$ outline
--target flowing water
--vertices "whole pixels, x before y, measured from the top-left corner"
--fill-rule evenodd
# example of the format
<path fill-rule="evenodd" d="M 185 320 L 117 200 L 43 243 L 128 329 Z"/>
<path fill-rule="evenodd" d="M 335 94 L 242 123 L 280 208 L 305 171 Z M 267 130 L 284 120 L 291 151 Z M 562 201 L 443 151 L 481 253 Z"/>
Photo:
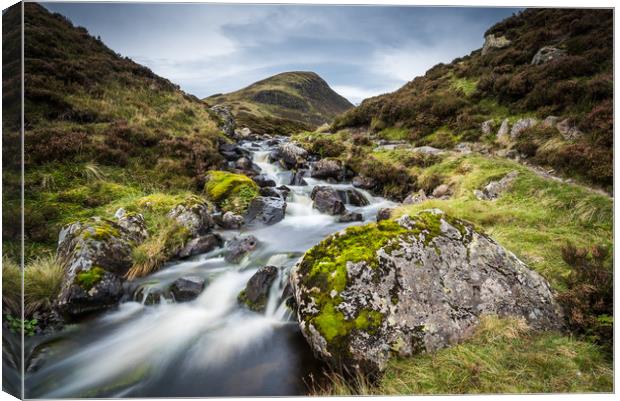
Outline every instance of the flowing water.
<path fill-rule="evenodd" d="M 169 263 L 162 270 L 139 281 L 139 299 L 120 304 L 118 308 L 89 321 L 67 327 L 61 332 L 45 338 L 27 340 L 26 352 L 31 358 L 33 367 L 26 377 L 26 394 L 27 398 L 74 397 L 235 396 L 304 395 L 311 375 L 316 375 L 320 366 L 302 337 L 295 319 L 281 298 L 290 269 L 303 253 L 328 235 L 354 223 L 338 223 L 336 217 L 323 214 L 312 208 L 310 193 L 315 185 L 331 185 L 340 189 L 352 188 L 350 184 L 331 184 L 306 177 L 307 186 L 290 186 L 285 219 L 273 225 L 220 233 L 227 240 L 241 233 L 255 235 L 260 241 L 259 248 L 237 265 L 226 263 L 220 249 L 185 261 Z M 265 314 L 251 312 L 239 306 L 237 296 L 258 268 L 267 264 L 280 266 L 280 278 L 273 283 Z M 149 293 L 156 294 L 178 278 L 189 275 L 204 277 L 207 283 L 201 295 L 191 302 L 177 303 L 162 297 L 154 306 L 144 304 Z M 279 185 L 285 182 L 287 172 L 268 161 L 269 147 L 264 143 L 247 143 L 243 145 L 252 152 L 254 162 Z M 362 213 L 365 222 L 373 220 L 379 208 L 392 206 L 390 202 L 362 191 L 371 204 L 364 207 L 346 206 L 349 210 Z"/>

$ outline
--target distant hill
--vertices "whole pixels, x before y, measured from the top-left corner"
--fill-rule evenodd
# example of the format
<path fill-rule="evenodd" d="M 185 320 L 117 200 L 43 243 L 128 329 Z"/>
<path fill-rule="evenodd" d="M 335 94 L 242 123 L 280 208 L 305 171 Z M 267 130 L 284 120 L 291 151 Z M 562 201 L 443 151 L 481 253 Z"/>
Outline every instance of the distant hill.
<path fill-rule="evenodd" d="M 332 120 L 337 115 L 344 112 L 353 107 L 349 101 L 332 90 L 326 82 L 318 75 L 312 72 L 284 72 L 257 82 L 247 87 L 231 93 L 213 95 L 204 100 L 210 105 L 228 105 L 236 117 L 238 125 L 251 127 L 256 133 L 276 133 L 289 134 L 300 129 L 310 129 Z M 281 133 L 279 127 L 286 127 Z"/>
<path fill-rule="evenodd" d="M 460 142 L 493 142 L 500 125 L 506 119 L 512 124 L 522 118 L 532 117 L 541 121 L 550 116 L 559 117 L 548 121 L 564 121 L 564 136 L 554 129 L 543 129 L 545 125 L 541 124 L 525 133 L 510 146 L 538 164 L 547 166 L 607 188 L 613 184 L 613 11 L 602 9 L 528 9 L 498 23 L 486 31 L 484 47 L 448 64 L 438 64 L 421 77 L 417 77 L 395 92 L 367 99 L 358 106 L 336 119 L 333 128 L 368 127 L 372 133 L 410 141 L 416 144 L 450 148 Z M 480 124 L 492 119 L 490 133 L 484 134 Z"/>

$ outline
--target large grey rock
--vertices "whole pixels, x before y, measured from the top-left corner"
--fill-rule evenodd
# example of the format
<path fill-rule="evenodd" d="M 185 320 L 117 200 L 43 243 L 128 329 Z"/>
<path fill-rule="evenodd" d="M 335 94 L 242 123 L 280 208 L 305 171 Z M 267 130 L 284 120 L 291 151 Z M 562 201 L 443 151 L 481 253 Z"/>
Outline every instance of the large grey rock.
<path fill-rule="evenodd" d="M 481 190 L 474 190 L 474 195 L 480 200 L 492 200 L 496 199 L 506 190 L 510 187 L 515 180 L 518 175 L 518 171 L 512 171 L 507 174 L 498 181 L 492 181 L 488 184 Z"/>
<path fill-rule="evenodd" d="M 483 315 L 523 317 L 533 329 L 560 329 L 562 325 L 561 311 L 546 280 L 489 237 L 476 231 L 467 223 L 447 216 L 437 209 L 422 212 L 412 217 L 404 216 L 397 221 L 380 223 L 374 230 L 348 229 L 329 237 L 305 254 L 292 270 L 290 278 L 297 306 L 297 316 L 301 331 L 316 355 L 332 366 L 354 372 L 374 373 L 383 370 L 391 357 L 407 357 L 423 351 L 429 352 L 458 343 L 469 336 Z M 363 254 L 354 260 L 337 262 L 331 253 L 350 244 L 368 243 L 367 236 L 372 236 L 375 246 L 365 247 Z"/>
<path fill-rule="evenodd" d="M 562 57 L 566 55 L 566 50 L 561 49 L 551 46 L 545 46 L 540 48 L 533 58 L 531 62 L 532 65 L 536 65 L 543 64 Z"/>
<path fill-rule="evenodd" d="M 181 225 L 188 229 L 192 237 L 194 237 L 206 234 L 214 225 L 213 219 L 209 211 L 209 207 L 206 201 L 201 200 L 197 200 L 175 206 L 168 214 L 168 217 L 177 221 Z"/>
<path fill-rule="evenodd" d="M 245 222 L 248 224 L 255 222 L 260 222 L 269 225 L 274 224 L 284 219 L 287 203 L 280 197 L 268 197 L 260 196 L 253 199 L 248 207 L 245 218 Z"/>
<path fill-rule="evenodd" d="M 189 240 L 183 248 L 178 252 L 177 257 L 182 259 L 201 254 L 210 252 L 219 247 L 223 246 L 223 239 L 217 234 L 213 234 L 211 233 Z"/>
<path fill-rule="evenodd" d="M 114 221 L 97 217 L 86 221 L 73 223 L 62 228 L 59 235 L 57 254 L 64 271 L 63 280 L 57 302 L 58 309 L 69 318 L 105 309 L 116 304 L 122 296 L 122 278 L 132 264 L 132 249 L 146 237 L 141 233 L 146 232 L 142 216 L 136 215 L 129 216 L 123 211 L 118 216 L 123 225 Z"/>
<path fill-rule="evenodd" d="M 490 34 L 485 37 L 485 41 L 481 53 L 483 56 L 489 53 L 491 50 L 504 48 L 510 45 L 511 41 L 504 36 L 495 36 L 494 34 Z"/>
<path fill-rule="evenodd" d="M 277 152 L 277 156 L 281 161 L 284 166 L 289 169 L 297 168 L 303 166 L 306 162 L 308 155 L 307 151 L 300 147 L 292 143 L 288 142 L 278 146 Z"/>
<path fill-rule="evenodd" d="M 198 297 L 203 290 L 205 286 L 205 281 L 203 278 L 195 276 L 185 276 L 187 277 L 182 277 L 174 281 L 171 286 L 170 290 L 173 295 L 176 302 L 185 302 L 190 301 Z"/>
<path fill-rule="evenodd" d="M 250 309 L 257 312 L 263 312 L 266 307 L 271 287 L 278 275 L 278 268 L 274 266 L 263 266 L 249 280 L 244 290 L 239 294 L 238 299 L 241 303 L 246 305 Z"/>
<path fill-rule="evenodd" d="M 313 165 L 311 172 L 311 177 L 315 178 L 324 179 L 332 178 L 337 181 L 342 181 L 344 178 L 344 169 L 341 162 L 339 160 L 329 159 L 321 159 Z"/>
<path fill-rule="evenodd" d="M 513 139 L 517 139 L 524 131 L 537 125 L 539 121 L 534 118 L 524 118 L 518 120 L 512 127 L 510 133 L 510 137 Z"/>
<path fill-rule="evenodd" d="M 337 191 L 332 186 L 317 186 L 312 189 L 311 198 L 313 201 L 313 207 L 323 213 L 334 215 L 342 215 L 345 211 L 345 207 Z"/>
<path fill-rule="evenodd" d="M 257 238 L 252 235 L 248 235 L 246 236 L 242 236 L 236 237 L 231 240 L 226 244 L 225 248 L 225 260 L 230 263 L 238 263 L 248 254 L 254 251 L 257 247 L 259 242 Z"/>

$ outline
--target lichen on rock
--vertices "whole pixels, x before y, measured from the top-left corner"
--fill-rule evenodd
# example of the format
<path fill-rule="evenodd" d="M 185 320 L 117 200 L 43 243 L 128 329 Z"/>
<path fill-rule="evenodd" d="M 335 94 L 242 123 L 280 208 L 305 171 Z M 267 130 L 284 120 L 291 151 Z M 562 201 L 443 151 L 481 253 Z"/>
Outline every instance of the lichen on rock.
<path fill-rule="evenodd" d="M 298 308 L 297 313 L 302 332 L 317 355 L 335 367 L 372 373 L 382 370 L 393 355 L 408 356 L 423 351 L 432 351 L 459 341 L 466 337 L 484 314 L 523 316 L 532 327 L 539 329 L 561 327 L 560 311 L 545 280 L 487 236 L 476 231 L 472 225 L 446 215 L 437 208 L 398 219 L 352 227 L 329 237 L 304 254 L 291 273 L 291 283 Z"/>

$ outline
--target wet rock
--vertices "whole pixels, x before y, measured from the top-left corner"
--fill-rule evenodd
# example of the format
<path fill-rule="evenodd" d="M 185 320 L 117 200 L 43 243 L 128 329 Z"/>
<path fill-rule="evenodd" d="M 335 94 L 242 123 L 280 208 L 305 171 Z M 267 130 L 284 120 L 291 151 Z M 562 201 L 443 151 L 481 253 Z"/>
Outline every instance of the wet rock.
<path fill-rule="evenodd" d="M 274 187 L 276 186 L 276 182 L 268 176 L 265 174 L 261 174 L 257 175 L 252 178 L 255 183 L 260 187 Z"/>
<path fill-rule="evenodd" d="M 289 185 L 298 186 L 306 186 L 308 185 L 304 178 L 306 171 L 307 170 L 300 170 L 294 172 L 291 179 L 289 183 Z"/>
<path fill-rule="evenodd" d="M 315 186 L 311 194 L 311 198 L 313 201 L 313 207 L 323 213 L 334 215 L 342 215 L 345 211 L 345 206 L 337 192 L 332 186 Z"/>
<path fill-rule="evenodd" d="M 562 57 L 566 55 L 566 50 L 561 49 L 551 46 L 545 46 L 540 48 L 533 58 L 531 62 L 532 65 L 538 65 L 543 64 Z"/>
<path fill-rule="evenodd" d="M 236 237 L 230 241 L 226 245 L 225 260 L 230 263 L 238 263 L 248 254 L 254 251 L 258 245 L 258 241 L 257 238 L 251 235 Z"/>
<path fill-rule="evenodd" d="M 412 193 L 410 194 L 404 199 L 403 204 L 406 205 L 413 205 L 421 203 L 429 199 L 423 189 L 421 189 L 416 193 Z"/>
<path fill-rule="evenodd" d="M 290 169 L 295 169 L 303 166 L 306 162 L 308 155 L 307 151 L 300 147 L 292 143 L 289 142 L 279 145 L 277 152 L 280 161 L 281 161 L 285 168 Z"/>
<path fill-rule="evenodd" d="M 485 120 L 481 125 L 481 130 L 483 134 L 488 135 L 492 133 L 494 128 L 495 128 L 495 121 L 493 120 Z"/>
<path fill-rule="evenodd" d="M 377 222 L 391 219 L 391 216 L 394 209 L 392 208 L 382 208 L 377 211 L 376 220 Z"/>
<path fill-rule="evenodd" d="M 244 290 L 239 294 L 238 298 L 239 302 L 247 306 L 251 310 L 258 312 L 263 312 L 266 307 L 271 287 L 278 275 L 278 268 L 274 266 L 264 266 L 257 271 L 249 280 Z"/>
<path fill-rule="evenodd" d="M 281 198 L 285 200 L 282 193 L 276 189 L 272 187 L 261 187 L 259 190 L 259 194 L 264 197 L 277 197 Z"/>
<path fill-rule="evenodd" d="M 221 216 L 217 220 L 218 225 L 225 229 L 237 229 L 244 225 L 244 218 L 241 216 L 230 211 L 228 211 Z"/>
<path fill-rule="evenodd" d="M 345 214 L 339 217 L 338 222 L 343 223 L 362 221 L 363 221 L 363 217 L 361 213 L 353 212 L 346 212 Z"/>
<path fill-rule="evenodd" d="M 206 201 L 201 200 L 197 200 L 194 202 L 189 202 L 185 204 L 180 204 L 175 207 L 168 213 L 168 217 L 175 220 L 190 231 L 192 237 L 199 236 L 208 233 L 210 229 L 215 225 L 212 217 L 209 212 L 209 207 Z"/>
<path fill-rule="evenodd" d="M 352 183 L 353 187 L 369 190 L 373 189 L 376 185 L 376 183 L 374 179 L 367 177 L 361 176 L 357 176 L 353 178 Z"/>
<path fill-rule="evenodd" d="M 252 160 L 247 157 L 241 157 L 236 161 L 235 165 L 237 169 L 250 171 L 253 170 L 253 164 Z"/>
<path fill-rule="evenodd" d="M 329 159 L 321 159 L 312 167 L 311 174 L 311 178 L 326 179 L 331 178 L 337 181 L 342 181 L 344 178 L 344 170 L 342 165 L 339 160 Z"/>
<path fill-rule="evenodd" d="M 446 184 L 442 184 L 438 186 L 433 190 L 432 196 L 436 198 L 442 198 L 450 195 L 451 191 L 450 187 Z"/>
<path fill-rule="evenodd" d="M 200 254 L 206 253 L 210 252 L 219 247 L 223 246 L 223 240 L 220 235 L 214 234 L 208 234 L 192 239 L 179 251 L 180 252 L 176 255 L 180 258 L 186 258 Z"/>
<path fill-rule="evenodd" d="M 468 337 L 484 315 L 512 316 L 525 319 L 532 328 L 538 330 L 559 330 L 563 324 L 562 313 L 546 280 L 488 236 L 475 231 L 471 225 L 433 208 L 412 216 L 404 216 L 396 221 L 384 222 L 381 228 L 369 225 L 366 230 L 347 229 L 333 235 L 306 253 L 292 270 L 290 279 L 297 304 L 297 316 L 301 331 L 316 355 L 335 368 L 372 374 L 382 371 L 392 357 L 406 358 L 421 352 L 431 352 L 460 342 Z M 366 240 L 371 235 L 375 244 L 364 250 L 365 255 L 354 260 L 326 264 L 333 249 Z M 343 280 L 329 280 L 336 275 Z"/>
<path fill-rule="evenodd" d="M 336 190 L 341 200 L 346 204 L 360 207 L 361 206 L 365 206 L 369 205 L 369 201 L 364 195 L 364 194 L 359 191 L 355 189 L 347 189 L 343 190 Z"/>
<path fill-rule="evenodd" d="M 274 224 L 284 219 L 287 203 L 280 197 L 266 197 L 260 196 L 253 199 L 250 204 L 246 213 L 245 222 L 248 224 L 255 222 L 260 222 L 267 225 Z"/>
<path fill-rule="evenodd" d="M 95 282 L 92 284 L 86 282 L 82 283 L 78 278 L 74 284 L 68 285 L 59 300 L 58 307 L 62 314 L 66 316 L 70 319 L 80 317 L 92 313 L 101 311 L 117 305 L 123 295 L 122 278 L 115 274 L 95 267 L 90 272 L 86 270 L 82 270 L 76 277 L 83 277 L 90 274 Z"/>
<path fill-rule="evenodd" d="M 518 120 L 512 127 L 510 134 L 511 139 L 517 139 L 524 131 L 537 125 L 539 121 L 533 118 L 524 118 Z"/>
<path fill-rule="evenodd" d="M 515 180 L 518 175 L 518 171 L 512 171 L 504 176 L 501 180 L 497 181 L 492 181 L 488 184 L 481 190 L 474 190 L 474 195 L 480 200 L 492 200 L 496 199 L 506 190 L 510 187 Z"/>
<path fill-rule="evenodd" d="M 114 216 L 117 220 L 117 224 L 123 228 L 127 234 L 134 242 L 139 243 L 143 242 L 148 236 L 148 232 L 146 228 L 146 224 L 144 218 L 141 214 L 131 212 L 127 212 L 124 208 L 119 208 L 116 212 Z"/>
<path fill-rule="evenodd" d="M 185 302 L 190 301 L 197 298 L 201 293 L 204 289 L 205 285 L 205 281 L 203 278 L 195 276 L 188 276 L 186 277 L 182 277 L 174 281 L 171 286 L 170 290 L 176 302 Z"/>
<path fill-rule="evenodd" d="M 490 34 L 485 37 L 485 41 L 480 55 L 484 56 L 494 49 L 499 49 L 504 48 L 510 45 L 511 41 L 504 36 L 495 36 L 494 34 Z"/>

